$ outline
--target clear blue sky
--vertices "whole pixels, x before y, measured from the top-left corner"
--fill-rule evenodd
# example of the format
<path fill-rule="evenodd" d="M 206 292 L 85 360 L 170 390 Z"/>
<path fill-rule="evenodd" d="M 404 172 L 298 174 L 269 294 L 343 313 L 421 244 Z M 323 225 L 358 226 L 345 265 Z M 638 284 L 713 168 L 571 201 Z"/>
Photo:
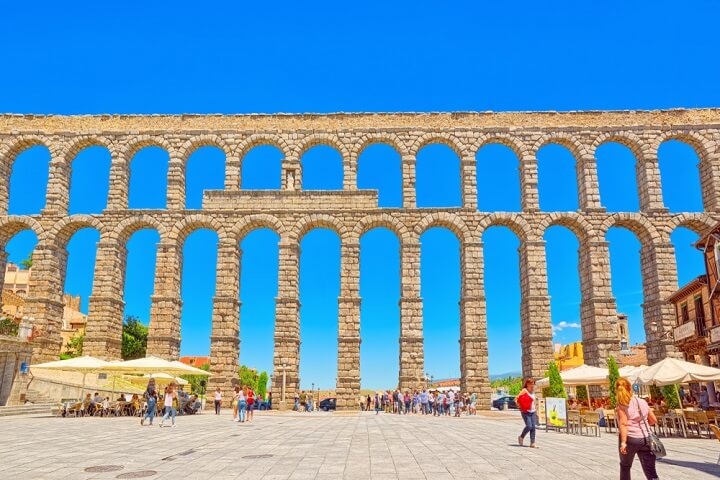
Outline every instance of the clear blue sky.
<path fill-rule="evenodd" d="M 120 8 L 91 2 L 70 6 L 47 2 L 5 5 L 0 21 L 4 73 L 0 78 L 0 111 L 18 113 L 202 113 L 392 111 L 635 109 L 720 106 L 717 22 L 720 4 L 702 0 L 682 9 L 677 2 L 661 1 L 649 5 L 609 1 L 578 8 L 577 2 L 451 2 L 365 2 L 339 8 L 337 2 L 276 4 L 218 3 L 211 8 L 180 1 L 165 5 L 126 1 Z M 389 232 L 378 230 L 362 238 L 361 291 L 363 297 L 361 373 L 364 387 L 387 387 L 397 383 L 399 316 L 398 242 Z M 339 240 L 330 231 L 313 231 L 303 240 L 301 263 L 301 374 L 304 385 L 334 386 L 336 371 Z M 459 257 L 457 240 L 446 230 L 431 230 L 422 237 L 422 294 L 425 300 L 426 370 L 438 379 L 459 374 Z M 484 235 L 491 373 L 520 370 L 517 239 L 505 228 L 493 228 Z M 241 362 L 270 371 L 272 364 L 273 302 L 277 286 L 277 237 L 270 231 L 257 231 L 243 242 Z M 214 290 L 215 234 L 200 230 L 186 241 L 183 278 L 182 354 L 207 354 L 209 346 L 211 299 Z M 553 228 L 546 233 L 553 324 L 571 326 L 557 329 L 556 342 L 580 339 L 576 240 L 568 230 Z M 630 314 L 632 342 L 644 341 L 641 316 L 642 293 L 637 239 L 628 231 L 613 229 L 609 234 L 614 289 L 620 311 Z M 501 146 L 488 146 L 478 154 L 479 204 L 483 210 L 519 210 L 517 159 Z M 673 142 L 663 145 L 660 157 L 666 206 L 673 210 L 701 211 L 696 156 L 689 146 Z M 420 206 L 458 204 L 457 159 L 443 146 L 429 146 L 418 158 L 418 201 Z M 610 211 L 635 211 L 638 207 L 632 154 L 618 145 L 606 145 L 598 153 L 602 202 Z M 539 153 L 541 207 L 545 210 L 573 210 L 578 208 L 572 157 L 560 147 L 549 146 Z M 148 321 L 156 233 L 142 230 L 130 240 L 126 292 L 126 312 Z M 91 212 L 103 209 L 107 192 L 108 153 L 95 147 L 81 153 L 73 164 L 71 212 Z M 43 206 L 48 154 L 38 147 L 21 155 L 13 170 L 11 209 L 13 213 L 36 212 Z M 132 163 L 131 207 L 164 208 L 167 155 L 160 149 L 146 149 Z M 362 155 L 359 177 L 360 188 L 379 188 L 382 207 L 400 203 L 399 156 L 388 147 L 377 146 Z M 85 309 L 91 289 L 96 231 L 81 231 L 70 241 L 66 292 L 82 295 Z M 222 188 L 223 154 L 204 148 L 191 159 L 188 169 L 188 206 L 198 208 L 202 189 Z M 278 188 L 280 154 L 268 146 L 252 152 L 243 176 L 243 188 Z M 304 157 L 306 183 L 316 188 L 335 188 L 340 182 L 337 152 L 321 146 Z M 681 284 L 702 272 L 701 257 L 690 246 L 696 235 L 681 228 L 671 236 L 677 248 Z M 22 233 L 7 246 L 12 261 L 23 260 L 33 248 L 32 234 Z"/>

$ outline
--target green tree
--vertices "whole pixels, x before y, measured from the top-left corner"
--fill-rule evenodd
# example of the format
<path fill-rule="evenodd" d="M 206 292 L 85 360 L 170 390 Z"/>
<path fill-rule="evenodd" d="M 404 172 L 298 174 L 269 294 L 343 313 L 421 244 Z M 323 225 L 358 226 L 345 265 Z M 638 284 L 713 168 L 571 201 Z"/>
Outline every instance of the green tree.
<path fill-rule="evenodd" d="M 32 266 L 32 256 L 29 257 L 25 259 L 20 262 L 20 267 L 23 269 L 30 269 Z"/>
<path fill-rule="evenodd" d="M 122 344 L 122 348 L 121 355 L 124 361 L 144 357 L 146 353 L 147 344 L 148 328 L 140 322 L 138 318 L 133 316 L 127 316 L 123 325 Z"/>
<path fill-rule="evenodd" d="M 17 336 L 19 331 L 19 324 L 10 318 L 4 317 L 0 317 L 0 335 Z"/>
<path fill-rule="evenodd" d="M 267 389 L 267 384 L 269 380 L 268 374 L 264 371 L 259 374 L 258 380 L 258 387 L 257 392 L 259 398 L 264 399 Z"/>
<path fill-rule="evenodd" d="M 495 390 L 502 389 L 506 389 L 509 395 L 514 396 L 518 395 L 522 387 L 522 377 L 508 377 L 506 378 L 496 379 L 491 382 L 491 387 Z"/>
<path fill-rule="evenodd" d="M 667 385 L 662 387 L 662 394 L 665 400 L 667 408 L 674 409 L 681 408 L 677 387 L 676 385 Z"/>
<path fill-rule="evenodd" d="M 608 369 L 608 374 L 610 382 L 609 392 L 611 404 L 614 409 L 616 406 L 616 401 L 615 392 L 617 380 L 620 378 L 619 369 L 616 361 L 613 356 L 609 356 L 607 361 Z"/>
<path fill-rule="evenodd" d="M 250 388 L 254 391 L 257 391 L 258 375 L 255 369 L 252 369 L 244 365 L 240 365 L 238 373 L 239 374 L 240 386 L 246 386 Z"/>
<path fill-rule="evenodd" d="M 207 381 L 207 377 L 202 375 L 182 375 L 181 378 L 188 381 L 191 388 L 191 392 L 199 395 L 205 393 L 205 387 L 200 386 L 203 380 Z M 201 370 L 208 371 L 210 370 L 210 364 L 206 363 L 199 367 Z"/>
<path fill-rule="evenodd" d="M 550 386 L 544 389 L 543 390 L 543 396 L 547 398 L 549 397 L 560 398 L 567 398 L 567 394 L 565 390 L 558 366 L 555 362 L 550 362 L 546 375 L 549 379 Z"/>
<path fill-rule="evenodd" d="M 577 399 L 580 401 L 588 400 L 588 392 L 586 386 L 582 385 L 583 386 L 578 386 L 576 387 L 576 391 Z"/>
<path fill-rule="evenodd" d="M 80 335 L 76 335 L 71 338 L 66 345 L 66 352 L 61 354 L 59 359 L 64 360 L 77 357 L 82 356 L 83 352 L 83 346 L 85 334 L 83 333 Z"/>

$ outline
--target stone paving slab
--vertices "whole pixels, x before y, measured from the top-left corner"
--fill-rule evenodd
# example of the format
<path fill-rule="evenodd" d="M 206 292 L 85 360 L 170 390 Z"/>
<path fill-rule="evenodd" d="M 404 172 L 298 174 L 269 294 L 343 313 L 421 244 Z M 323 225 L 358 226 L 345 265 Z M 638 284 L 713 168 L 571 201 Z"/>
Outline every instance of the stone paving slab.
<path fill-rule="evenodd" d="M 600 438 L 541 431 L 538 436 L 539 449 L 522 448 L 514 444 L 523 425 L 516 415 L 486 417 L 440 418 L 367 413 L 352 416 L 325 414 L 258 414 L 252 423 L 240 424 L 231 422 L 229 412 L 218 416 L 207 414 L 178 418 L 176 428 L 142 427 L 136 418 L 59 418 L 32 416 L 0 418 L 0 479 L 117 479 L 148 472 L 147 479 L 283 479 L 374 479 L 468 479 L 472 478 L 500 480 L 521 479 L 599 479 L 618 478 L 617 435 L 603 432 Z M 678 480 L 700 480 L 720 477 L 720 466 L 716 465 L 720 443 L 713 439 L 673 439 L 664 440 L 669 456 L 657 463 L 660 478 Z M 87 467 L 122 466 L 120 470 L 88 473 Z M 633 478 L 644 478 L 638 461 L 633 467 Z"/>

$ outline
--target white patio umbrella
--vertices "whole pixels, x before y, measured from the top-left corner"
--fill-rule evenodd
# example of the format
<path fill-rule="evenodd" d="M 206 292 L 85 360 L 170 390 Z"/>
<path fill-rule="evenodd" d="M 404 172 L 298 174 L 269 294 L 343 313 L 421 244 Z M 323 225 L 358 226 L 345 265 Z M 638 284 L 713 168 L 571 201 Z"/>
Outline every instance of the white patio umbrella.
<path fill-rule="evenodd" d="M 140 358 L 132 360 L 112 362 L 108 365 L 106 371 L 122 373 L 143 374 L 165 373 L 171 375 L 201 375 L 210 376 L 209 372 L 186 365 L 178 361 L 169 361 L 161 358 L 149 356 L 151 357 Z"/>
<path fill-rule="evenodd" d="M 146 385 L 151 378 L 155 379 L 157 384 L 164 385 L 171 383 L 175 383 L 179 385 L 187 385 L 189 382 L 185 379 L 164 373 L 155 373 L 153 374 L 145 374 L 141 376 L 133 375 L 124 375 L 123 379 L 135 384 Z"/>
<path fill-rule="evenodd" d="M 80 401 L 83 397 L 87 373 L 97 373 L 104 372 L 111 363 L 91 356 L 83 356 L 65 360 L 61 360 L 32 365 L 30 368 L 79 372 L 83 374 L 83 379 L 82 383 Z"/>
<path fill-rule="evenodd" d="M 648 385 L 652 384 L 657 386 L 674 385 L 691 382 L 708 382 L 720 380 L 720 369 L 693 363 L 674 358 L 669 357 L 647 368 L 637 376 L 637 383 Z"/>
<path fill-rule="evenodd" d="M 629 365 L 621 368 L 619 370 L 620 377 L 627 379 L 631 384 L 636 382 L 640 374 L 648 368 L 648 367 L 644 365 L 640 366 L 633 366 Z"/>
<path fill-rule="evenodd" d="M 578 386 L 601 385 L 609 385 L 608 373 L 607 369 L 585 365 L 581 366 L 561 372 L 560 375 L 565 386 Z M 549 386 L 549 378 L 544 378 L 536 382 L 536 386 L 541 387 L 545 387 Z"/>

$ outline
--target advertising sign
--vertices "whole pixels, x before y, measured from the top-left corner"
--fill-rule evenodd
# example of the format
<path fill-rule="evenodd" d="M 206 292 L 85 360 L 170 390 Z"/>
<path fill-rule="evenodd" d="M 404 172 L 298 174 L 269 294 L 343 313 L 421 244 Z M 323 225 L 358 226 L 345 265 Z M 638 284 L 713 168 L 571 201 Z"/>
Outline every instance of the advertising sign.
<path fill-rule="evenodd" d="M 695 322 L 687 322 L 675 328 L 673 334 L 674 340 L 679 341 L 691 337 L 695 335 Z"/>
<path fill-rule="evenodd" d="M 538 422 L 543 422 L 540 424 L 546 424 L 546 418 L 545 399 L 540 399 L 537 404 L 537 416 Z"/>
<path fill-rule="evenodd" d="M 545 399 L 545 407 L 546 423 L 547 427 L 552 427 L 561 429 L 566 427 L 567 423 L 567 418 L 566 399 L 562 398 L 554 398 L 550 397 Z"/>
<path fill-rule="evenodd" d="M 710 330 L 710 342 L 713 343 L 720 343 L 720 325 L 719 327 L 715 327 Z"/>

